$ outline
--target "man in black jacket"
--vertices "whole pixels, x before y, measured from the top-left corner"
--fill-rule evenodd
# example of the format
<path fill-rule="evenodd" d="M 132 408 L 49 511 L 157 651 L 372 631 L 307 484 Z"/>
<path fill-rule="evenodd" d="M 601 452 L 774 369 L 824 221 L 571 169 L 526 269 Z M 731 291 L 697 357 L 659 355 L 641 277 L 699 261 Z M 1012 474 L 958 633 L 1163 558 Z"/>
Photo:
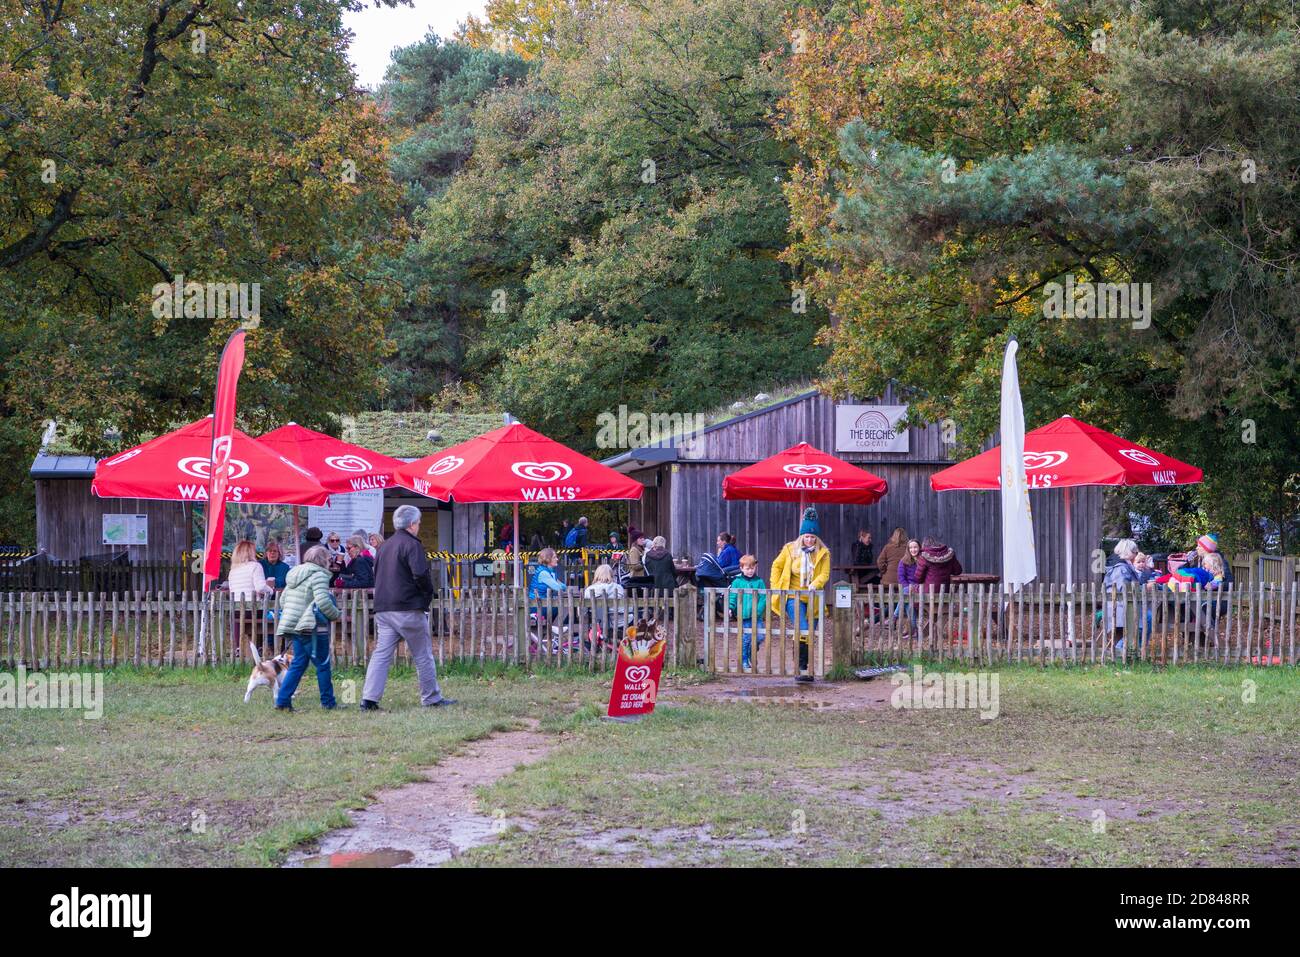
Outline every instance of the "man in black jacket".
<path fill-rule="evenodd" d="M 437 678 L 428 614 L 434 587 L 429 561 L 418 538 L 420 511 L 415 506 L 404 505 L 395 510 L 393 521 L 396 532 L 381 545 L 376 560 L 374 605 L 377 637 L 375 649 L 367 668 L 361 710 L 378 710 L 398 641 L 405 639 L 417 670 L 422 706 L 433 707 L 455 704 L 454 700 L 442 697 Z"/>

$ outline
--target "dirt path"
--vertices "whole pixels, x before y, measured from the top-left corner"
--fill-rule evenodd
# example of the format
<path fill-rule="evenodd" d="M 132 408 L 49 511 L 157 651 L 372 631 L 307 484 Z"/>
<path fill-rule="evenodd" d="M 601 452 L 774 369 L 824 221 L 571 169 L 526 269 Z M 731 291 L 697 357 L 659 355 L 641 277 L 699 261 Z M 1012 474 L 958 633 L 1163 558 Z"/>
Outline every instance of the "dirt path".
<path fill-rule="evenodd" d="M 442 864 L 472 848 L 489 842 L 512 825 L 527 829 L 529 822 L 505 817 L 503 812 L 478 807 L 474 792 L 521 766 L 542 760 L 556 746 L 553 739 L 537 731 L 535 721 L 531 729 L 500 733 L 468 744 L 458 753 L 423 771 L 424 780 L 377 793 L 373 803 L 361 810 L 351 812 L 353 827 L 333 831 L 317 840 L 315 849 L 292 852 L 285 867 L 418 867 Z"/>

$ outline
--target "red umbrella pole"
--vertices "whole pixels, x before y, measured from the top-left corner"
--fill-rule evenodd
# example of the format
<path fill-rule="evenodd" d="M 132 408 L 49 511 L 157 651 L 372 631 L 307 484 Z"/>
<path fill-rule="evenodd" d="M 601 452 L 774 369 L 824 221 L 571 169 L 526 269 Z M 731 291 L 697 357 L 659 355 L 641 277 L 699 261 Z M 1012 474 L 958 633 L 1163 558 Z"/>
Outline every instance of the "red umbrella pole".
<path fill-rule="evenodd" d="M 1064 489 L 1064 512 L 1065 542 L 1066 546 L 1065 557 L 1066 583 L 1067 590 L 1072 592 L 1074 583 L 1072 571 L 1072 558 L 1073 544 L 1071 510 L 1071 488 L 1067 485 Z M 1071 618 L 1071 630 L 1073 630 L 1073 619 Z"/>
<path fill-rule="evenodd" d="M 521 570 L 520 553 L 519 502 L 513 503 L 513 543 L 514 553 L 513 557 L 514 575 L 514 585 L 516 588 L 520 587 Z"/>

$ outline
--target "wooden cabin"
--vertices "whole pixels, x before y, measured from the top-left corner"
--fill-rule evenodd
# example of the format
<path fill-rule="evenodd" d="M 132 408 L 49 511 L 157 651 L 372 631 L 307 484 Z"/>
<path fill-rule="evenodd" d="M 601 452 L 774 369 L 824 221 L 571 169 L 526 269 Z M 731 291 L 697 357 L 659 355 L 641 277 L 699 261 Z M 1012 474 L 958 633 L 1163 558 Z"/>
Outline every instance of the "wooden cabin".
<path fill-rule="evenodd" d="M 723 477 L 803 441 L 887 479 L 889 493 L 873 506 L 816 505 L 823 539 L 831 549 L 833 566 L 849 565 L 858 529 L 870 530 L 877 554 L 897 525 L 919 540 L 930 534 L 952 546 L 965 571 L 1001 575 L 1001 523 L 999 495 L 995 492 L 932 492 L 930 475 L 955 463 L 952 446 L 944 442 L 940 426 L 909 427 L 887 437 L 881 430 L 856 430 L 864 439 L 854 439 L 853 423 L 892 420 L 907 402 L 892 389 L 873 399 L 840 402 L 813 390 L 708 426 L 687 442 L 676 439 L 657 442 L 605 459 L 605 464 L 638 478 L 648 488 L 640 505 L 638 526 L 648 534 L 664 534 L 674 556 L 695 559 L 704 551 L 713 551 L 718 532 L 734 532 L 740 551 L 755 554 L 764 573 L 780 547 L 795 537 L 799 523 L 798 504 L 723 500 Z M 1058 489 L 1030 492 L 1041 582 L 1065 581 L 1063 493 Z M 1102 538 L 1102 488 L 1073 488 L 1074 577 L 1078 582 L 1101 581 L 1092 570 L 1092 553 Z"/>

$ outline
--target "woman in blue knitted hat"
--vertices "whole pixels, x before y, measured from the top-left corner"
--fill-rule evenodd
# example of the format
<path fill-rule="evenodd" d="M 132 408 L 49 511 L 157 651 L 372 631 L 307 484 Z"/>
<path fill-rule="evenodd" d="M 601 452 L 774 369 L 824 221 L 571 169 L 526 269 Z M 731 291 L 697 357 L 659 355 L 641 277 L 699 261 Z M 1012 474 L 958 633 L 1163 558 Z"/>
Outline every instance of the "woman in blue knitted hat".
<path fill-rule="evenodd" d="M 820 538 L 820 528 L 815 510 L 810 507 L 805 511 L 798 538 L 783 547 L 773 563 L 768 587 L 773 590 L 803 591 L 813 593 L 786 598 L 783 609 L 779 604 L 775 609 L 792 624 L 797 619 L 799 632 L 797 642 L 798 651 L 799 681 L 812 681 L 814 676 L 807 674 L 811 639 L 809 620 L 820 617 L 820 603 L 817 595 L 828 583 L 831 571 L 829 550 Z"/>

